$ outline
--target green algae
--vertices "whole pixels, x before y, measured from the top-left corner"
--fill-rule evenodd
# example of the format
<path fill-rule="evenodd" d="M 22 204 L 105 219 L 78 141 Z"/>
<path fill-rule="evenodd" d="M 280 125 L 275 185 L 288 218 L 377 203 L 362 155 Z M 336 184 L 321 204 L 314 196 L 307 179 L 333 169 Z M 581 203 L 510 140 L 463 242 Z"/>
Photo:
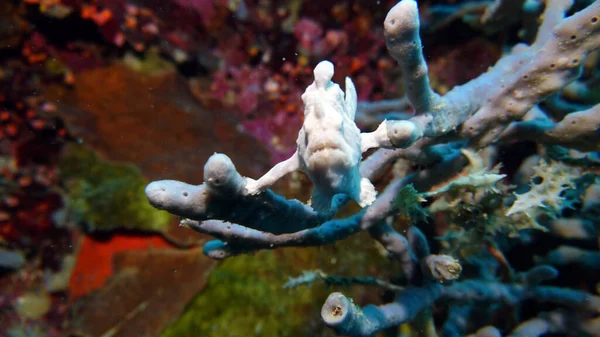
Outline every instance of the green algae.
<path fill-rule="evenodd" d="M 46 71 L 53 75 L 63 75 L 69 71 L 68 67 L 59 60 L 55 58 L 50 58 L 44 63 L 44 67 Z"/>
<path fill-rule="evenodd" d="M 123 59 L 123 63 L 133 70 L 137 72 L 149 74 L 155 74 L 170 73 L 174 71 L 173 65 L 167 60 L 163 58 L 159 55 L 158 51 L 154 50 L 149 50 L 142 54 L 135 54 L 130 52 L 126 53 Z"/>
<path fill-rule="evenodd" d="M 387 277 L 393 271 L 388 260 L 381 255 L 372 240 L 368 240 L 365 232 L 334 245 L 312 248 L 289 248 L 273 251 L 262 251 L 252 255 L 242 255 L 227 259 L 211 272 L 206 288 L 191 301 L 184 313 L 170 326 L 163 331 L 160 337 L 239 337 L 262 336 L 334 336 L 333 331 L 325 327 L 320 316 L 321 307 L 330 292 L 339 291 L 358 300 L 362 304 L 379 302 L 382 291 L 376 287 L 362 286 L 345 287 L 341 286 L 327 286 L 319 282 L 306 286 L 291 288 L 283 288 L 289 277 L 298 276 L 304 270 L 321 269 L 332 274 Z"/>
<path fill-rule="evenodd" d="M 59 165 L 60 170 L 65 183 L 67 207 L 69 214 L 76 223 L 83 224 L 89 231 L 100 231 L 118 229 L 125 229 L 160 232 L 167 228 L 171 218 L 170 214 L 155 209 L 148 202 L 145 196 L 144 191 L 147 181 L 135 166 L 107 161 L 101 158 L 93 151 L 81 145 L 73 145 L 68 147 Z"/>
<path fill-rule="evenodd" d="M 199 336 L 208 337 L 217 336 L 221 337 L 274 336 L 286 336 L 307 335 L 299 332 L 307 329 L 307 321 L 318 318 L 320 304 L 318 299 L 323 297 L 317 295 L 322 289 L 305 287 L 294 289 L 282 289 L 286 279 L 286 270 L 290 271 L 290 264 L 280 260 L 278 252 L 264 251 L 253 256 L 245 255 L 228 259 L 218 266 L 210 275 L 207 286 L 192 302 L 182 316 L 162 333 L 160 337 L 186 337 Z M 291 256 L 287 256 L 288 263 Z"/>

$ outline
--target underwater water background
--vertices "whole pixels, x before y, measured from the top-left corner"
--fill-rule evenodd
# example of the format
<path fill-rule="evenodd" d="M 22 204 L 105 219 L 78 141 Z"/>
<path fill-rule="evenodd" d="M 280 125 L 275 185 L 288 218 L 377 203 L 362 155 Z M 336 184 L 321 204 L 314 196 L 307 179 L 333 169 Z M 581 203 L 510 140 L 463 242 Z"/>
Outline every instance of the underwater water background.
<path fill-rule="evenodd" d="M 346 0 L 0 0 L 0 337 L 423 336 L 600 336 L 600 4 L 591 0 Z"/>

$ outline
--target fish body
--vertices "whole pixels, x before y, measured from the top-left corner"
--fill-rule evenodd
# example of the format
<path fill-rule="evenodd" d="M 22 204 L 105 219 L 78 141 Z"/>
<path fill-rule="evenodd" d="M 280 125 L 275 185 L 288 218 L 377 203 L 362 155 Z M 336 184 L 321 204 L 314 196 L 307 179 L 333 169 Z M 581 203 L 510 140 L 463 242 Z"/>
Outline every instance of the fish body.
<path fill-rule="evenodd" d="M 314 184 L 311 204 L 314 209 L 320 211 L 325 211 L 329 210 L 332 198 L 337 194 L 343 193 L 348 195 L 363 207 L 372 203 L 376 195 L 375 189 L 368 179 L 361 177 L 359 170 L 359 165 L 362 157 L 361 144 L 361 133 L 354 121 L 357 103 L 357 97 L 355 87 L 350 79 L 346 77 L 346 94 L 341 90 L 338 84 L 332 82 L 334 67 L 329 61 L 323 61 L 318 64 L 314 70 L 315 80 L 306 90 L 302 97 L 304 105 L 304 122 L 297 139 L 297 151 L 300 168 L 306 173 Z"/>

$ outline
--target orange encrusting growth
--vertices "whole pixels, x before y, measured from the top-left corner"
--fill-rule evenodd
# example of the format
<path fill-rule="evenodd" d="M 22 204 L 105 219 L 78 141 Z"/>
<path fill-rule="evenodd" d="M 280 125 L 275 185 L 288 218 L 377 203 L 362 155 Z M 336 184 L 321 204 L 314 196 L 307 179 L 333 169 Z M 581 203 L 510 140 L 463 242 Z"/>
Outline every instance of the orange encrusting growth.
<path fill-rule="evenodd" d="M 160 248 L 172 247 L 170 243 L 159 234 L 155 234 L 146 236 L 130 235 L 115 235 L 107 240 L 98 240 L 88 236 L 84 237 L 77 257 L 77 261 L 72 273 L 69 281 L 70 299 L 73 300 L 101 288 L 105 283 L 114 273 L 113 266 L 113 256 L 117 253 L 125 251 L 137 251 Z"/>

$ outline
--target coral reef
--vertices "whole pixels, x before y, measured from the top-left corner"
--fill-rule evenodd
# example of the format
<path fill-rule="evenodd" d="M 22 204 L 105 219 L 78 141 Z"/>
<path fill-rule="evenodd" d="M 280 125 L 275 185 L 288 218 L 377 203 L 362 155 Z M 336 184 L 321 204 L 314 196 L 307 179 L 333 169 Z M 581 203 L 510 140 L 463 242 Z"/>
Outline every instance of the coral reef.
<path fill-rule="evenodd" d="M 0 6 L 0 335 L 9 337 L 332 336 L 599 336 L 600 171 L 599 140 L 600 66 L 598 0 L 418 0 L 347 1 L 191 0 L 5 0 Z"/>
<path fill-rule="evenodd" d="M 320 132 L 320 147 L 332 147 L 327 141 L 347 132 L 344 124 L 332 117 L 318 129 L 305 128 L 315 113 L 334 110 L 354 117 L 357 113 L 351 80 L 346 82 L 346 95 L 334 104 L 323 88 L 336 87 L 331 81 L 333 70 L 324 73 L 322 62 L 314 70 L 315 83 L 304 92 L 305 124 L 297 141 L 298 152 L 255 181 L 240 174 L 231 160 L 224 154 L 212 154 L 204 168 L 204 183 L 196 186 L 174 180 L 153 182 L 146 187 L 146 195 L 153 206 L 184 218 L 180 223 L 217 239 L 204 244 L 204 255 L 217 259 L 283 247 L 304 247 L 328 245 L 366 231 L 398 266 L 400 276 L 393 282 L 360 278 L 343 278 L 350 284 L 376 284 L 397 293 L 387 304 L 362 306 L 340 292 L 331 293 L 322 307 L 321 318 L 337 334 L 349 336 L 370 336 L 408 323 L 429 336 L 450 336 L 511 331 L 516 334 L 566 333 L 580 335 L 592 334 L 600 309 L 600 297 L 592 294 L 593 284 L 573 284 L 564 279 L 559 267 L 574 260 L 593 263 L 596 254 L 563 248 L 542 259 L 516 262 L 509 255 L 518 254 L 516 246 L 534 251 L 538 233 L 553 236 L 551 222 L 554 217 L 590 218 L 597 230 L 597 218 L 581 209 L 588 189 L 598 179 L 595 172 L 587 169 L 584 175 L 562 163 L 551 163 L 554 148 L 597 152 L 598 105 L 586 109 L 575 108 L 585 105 L 565 102 L 560 92 L 583 75 L 584 62 L 600 47 L 600 2 L 590 3 L 569 14 L 572 1 L 546 0 L 534 40 L 516 45 L 483 74 L 440 95 L 431 88 L 419 31 L 420 23 L 416 1 L 403 0 L 390 9 L 383 24 L 387 48 L 402 70 L 406 99 L 371 109 L 383 113 L 409 105 L 414 113 L 405 108 L 406 118 L 382 121 L 372 132 L 361 132 L 361 151 L 379 147 L 355 166 L 363 179 L 376 180 L 391 164 L 412 163 L 398 170 L 372 203 L 361 203 L 350 189 L 339 189 L 329 195 L 327 207 L 312 207 L 297 200 L 287 200 L 266 188 L 286 173 L 298 169 L 298 156 L 310 140 L 302 132 Z M 511 179 L 528 170 L 527 161 L 504 159 L 498 149 L 527 141 L 539 143 L 533 152 L 546 160 L 529 172 L 527 185 L 510 186 Z M 485 25 L 513 25 L 515 20 L 502 18 L 510 8 L 525 6 L 523 2 L 499 2 L 487 8 L 480 21 Z M 322 158 L 322 172 L 307 174 L 317 192 L 328 184 L 327 178 L 352 177 L 352 173 Z M 365 208 L 350 215 L 335 216 L 352 198 Z M 592 249 L 598 249 L 594 231 L 583 236 Z M 305 274 L 293 286 L 331 277 L 309 277 Z M 501 168 L 503 162 L 523 164 L 523 168 Z M 439 233 L 439 245 L 424 233 Z M 498 319 L 516 308 L 511 320 Z M 401 231 L 396 229 L 397 222 L 409 226 Z M 323 91 L 311 97 L 314 87 Z M 563 102 L 569 109 L 556 109 Z M 349 250 L 345 255 L 360 254 Z"/>

